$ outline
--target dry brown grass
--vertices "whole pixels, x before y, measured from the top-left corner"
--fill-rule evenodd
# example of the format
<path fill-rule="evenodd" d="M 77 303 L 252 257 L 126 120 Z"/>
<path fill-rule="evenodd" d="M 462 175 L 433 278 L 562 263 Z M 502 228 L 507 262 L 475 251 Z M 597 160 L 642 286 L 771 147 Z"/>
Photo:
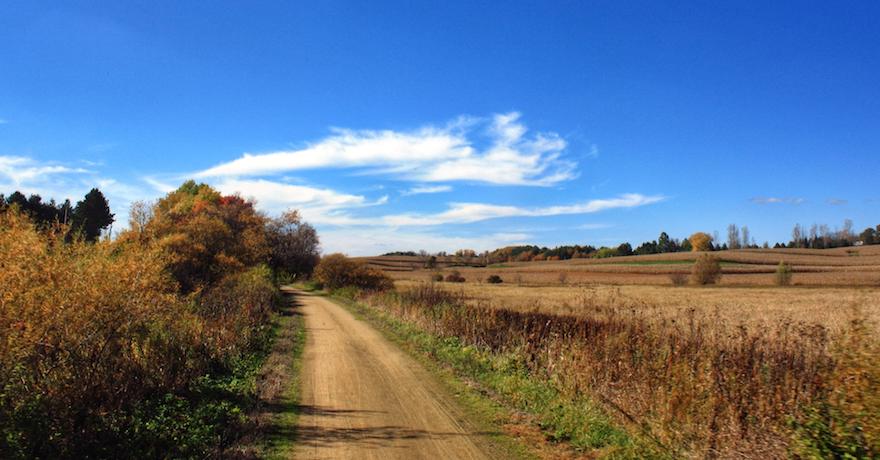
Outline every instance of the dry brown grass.
<path fill-rule="evenodd" d="M 688 275 L 698 254 L 683 253 L 590 260 L 506 263 L 485 267 L 455 267 L 469 282 L 425 284 L 437 270 L 406 269 L 404 260 L 385 260 L 402 296 L 377 300 L 376 304 L 437 334 L 455 336 L 469 344 L 498 353 L 519 354 L 534 375 L 551 380 L 571 395 L 588 394 L 668 447 L 678 457 L 769 458 L 838 456 L 847 451 L 868 458 L 879 453 L 878 399 L 880 300 L 880 246 L 823 250 L 787 249 L 713 252 L 722 260 L 722 282 L 715 286 L 674 286 L 675 274 Z M 792 286 L 774 286 L 776 268 L 783 261 L 792 266 Z M 492 273 L 512 282 L 498 285 L 481 282 Z"/>
<path fill-rule="evenodd" d="M 803 294 L 815 289 L 673 288 L 646 286 L 639 300 L 622 292 L 636 287 L 550 288 L 526 288 L 509 285 L 452 286 L 445 283 L 400 283 L 400 294 L 368 299 L 376 305 L 441 336 L 456 336 L 465 343 L 496 353 L 516 355 L 534 376 L 551 381 L 572 398 L 585 394 L 603 403 L 611 413 L 657 440 L 676 457 L 785 458 L 796 450 L 807 456 L 825 456 L 834 449 L 856 446 L 876 453 L 875 438 L 858 434 L 858 426 L 872 426 L 869 436 L 877 436 L 875 418 L 858 412 L 877 408 L 875 376 L 879 370 L 870 360 L 846 359 L 848 352 L 864 357 L 876 349 L 876 325 L 864 315 L 869 308 L 876 317 L 877 291 L 864 294 L 853 288 L 811 297 Z M 851 385 L 859 392 L 840 398 L 833 388 L 853 374 L 863 379 Z M 526 304 L 518 310 L 502 303 L 535 300 L 537 292 L 545 304 Z M 800 294 L 801 307 L 782 302 L 788 293 Z M 865 325 L 857 343 L 847 339 L 855 331 L 853 324 Z M 815 441 L 827 438 L 830 431 L 835 434 L 830 446 L 814 446 Z M 761 308 L 770 298 L 780 302 L 777 310 Z M 814 414 L 803 410 L 828 407 Z M 694 298 L 700 299 L 703 307 L 694 307 Z M 805 314 L 805 304 L 814 309 Z"/>
<path fill-rule="evenodd" d="M 580 315 L 591 313 L 590 305 L 613 305 L 623 308 L 647 310 L 668 317 L 674 317 L 692 308 L 708 313 L 717 314 L 729 321 L 741 320 L 750 323 L 765 322 L 781 318 L 806 319 L 838 330 L 847 324 L 854 311 L 860 311 L 873 321 L 880 323 L 880 288 L 828 287 L 824 288 L 774 287 L 741 287 L 719 286 L 714 287 L 637 285 L 543 286 L 520 286 L 513 283 L 500 285 L 468 283 L 451 285 L 437 283 L 442 288 L 461 293 L 469 304 L 527 312 L 535 311 L 549 314 Z M 419 281 L 400 280 L 396 282 L 398 289 L 404 290 L 420 285 Z"/>

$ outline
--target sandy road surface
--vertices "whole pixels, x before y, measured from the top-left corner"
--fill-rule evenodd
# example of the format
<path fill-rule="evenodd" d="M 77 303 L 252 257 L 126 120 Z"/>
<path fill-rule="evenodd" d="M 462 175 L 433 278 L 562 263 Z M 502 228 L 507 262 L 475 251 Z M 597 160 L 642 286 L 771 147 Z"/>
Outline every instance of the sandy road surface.
<path fill-rule="evenodd" d="M 322 297 L 296 292 L 297 311 L 304 316 L 307 336 L 303 359 L 300 415 L 297 428 L 297 446 L 294 458 L 311 459 L 487 459 L 484 436 L 457 420 L 459 411 L 432 376 L 414 360 L 388 341 L 370 326 L 356 319 L 345 309 Z"/>

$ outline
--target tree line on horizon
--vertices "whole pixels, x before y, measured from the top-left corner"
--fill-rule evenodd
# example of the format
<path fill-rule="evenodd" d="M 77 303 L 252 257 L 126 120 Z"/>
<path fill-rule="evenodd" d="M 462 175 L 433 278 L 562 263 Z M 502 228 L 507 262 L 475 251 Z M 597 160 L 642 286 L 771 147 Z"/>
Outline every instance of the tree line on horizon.
<path fill-rule="evenodd" d="M 92 188 L 84 197 L 73 206 L 68 198 L 62 203 L 58 203 L 52 198 L 46 203 L 39 194 L 32 194 L 27 197 L 19 191 L 15 191 L 8 196 L 0 193 L 0 213 L 4 213 L 8 209 L 14 207 L 26 215 L 39 227 L 46 228 L 58 224 L 68 226 L 71 235 L 79 232 L 87 242 L 95 242 L 100 236 L 115 220 L 115 215 L 111 213 L 108 200 L 98 188 Z"/>
<path fill-rule="evenodd" d="M 475 263 L 490 264 L 506 262 L 551 261 L 585 258 L 602 258 L 626 256 L 699 251 L 721 251 L 743 249 L 771 249 L 768 241 L 758 246 L 747 225 L 740 227 L 735 224 L 729 224 L 727 231 L 727 241 L 721 242 L 717 232 L 712 236 L 705 232 L 697 232 L 684 239 L 671 238 L 666 232 L 661 232 L 657 239 L 644 242 L 635 248 L 628 242 L 612 247 L 605 246 L 597 247 L 590 245 L 564 245 L 551 248 L 545 246 L 529 245 L 513 245 L 479 253 L 471 249 L 461 249 L 450 254 L 444 251 L 431 254 L 426 251 L 395 251 L 382 254 L 382 256 L 405 256 L 425 258 L 427 267 L 432 269 L 438 258 L 452 259 L 461 263 Z M 800 248 L 823 249 L 861 245 L 880 244 L 880 224 L 875 228 L 869 227 L 859 234 L 854 234 L 852 220 L 846 219 L 842 228 L 837 230 L 830 230 L 829 226 L 813 224 L 808 231 L 800 223 L 794 226 L 791 241 L 784 243 L 774 243 L 773 248 Z"/>

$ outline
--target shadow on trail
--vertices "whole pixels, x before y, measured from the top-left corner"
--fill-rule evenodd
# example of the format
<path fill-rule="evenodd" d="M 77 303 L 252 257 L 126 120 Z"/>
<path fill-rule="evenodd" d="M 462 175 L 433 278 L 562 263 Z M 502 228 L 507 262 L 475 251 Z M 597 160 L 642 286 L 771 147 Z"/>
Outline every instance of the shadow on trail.
<path fill-rule="evenodd" d="M 328 447 L 343 444 L 352 446 L 357 445 L 370 448 L 387 447 L 407 448 L 406 444 L 401 444 L 400 441 L 413 440 L 435 440 L 459 437 L 490 435 L 497 435 L 497 432 L 480 432 L 470 433 L 448 432 L 414 429 L 393 425 L 388 425 L 364 427 L 317 427 L 302 419 L 299 428 L 292 434 L 298 443 L 314 447 Z M 363 417 L 376 413 L 385 413 L 381 411 L 327 408 L 311 406 L 297 406 L 300 416 L 339 417 L 350 419 Z"/>

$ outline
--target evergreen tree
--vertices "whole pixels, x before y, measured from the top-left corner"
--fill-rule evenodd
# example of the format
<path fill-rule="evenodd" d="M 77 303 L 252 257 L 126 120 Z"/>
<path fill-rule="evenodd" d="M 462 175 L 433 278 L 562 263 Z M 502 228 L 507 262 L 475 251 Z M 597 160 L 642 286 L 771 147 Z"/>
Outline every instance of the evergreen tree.
<path fill-rule="evenodd" d="M 86 241 L 92 242 L 96 242 L 102 230 L 108 228 L 114 221 L 114 214 L 111 213 L 108 202 L 101 191 L 94 187 L 82 200 L 77 203 L 73 211 L 72 220 L 74 228 L 78 231 L 81 231 Z"/>

